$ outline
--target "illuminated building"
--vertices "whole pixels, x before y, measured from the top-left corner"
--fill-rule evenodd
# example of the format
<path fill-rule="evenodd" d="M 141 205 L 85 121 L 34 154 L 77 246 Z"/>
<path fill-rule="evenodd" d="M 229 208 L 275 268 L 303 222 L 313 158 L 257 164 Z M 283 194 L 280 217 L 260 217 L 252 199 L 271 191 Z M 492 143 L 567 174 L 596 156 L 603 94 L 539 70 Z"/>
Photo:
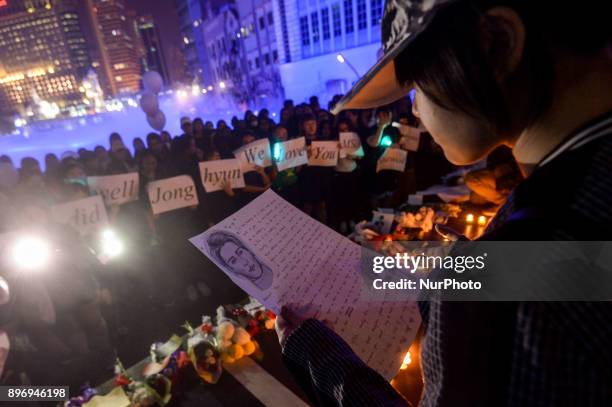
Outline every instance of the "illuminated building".
<path fill-rule="evenodd" d="M 240 29 L 233 40 L 241 42 L 245 67 L 253 96 L 256 106 L 267 106 L 266 99 L 271 98 L 282 98 L 283 92 L 278 67 L 279 59 L 277 35 L 275 27 L 274 6 L 272 0 L 236 0 L 236 4 L 240 18 Z"/>
<path fill-rule="evenodd" d="M 79 87 L 82 79 L 90 67 L 89 53 L 82 33 L 76 0 L 1 0 L 0 5 L 0 103 L 5 111 L 24 112 L 29 104 L 38 102 L 63 110 L 69 106 L 81 103 L 82 97 Z M 43 113 L 50 110 L 43 108 Z"/>
<path fill-rule="evenodd" d="M 141 64 L 144 71 L 152 70 L 158 72 L 164 80 L 164 83 L 169 84 L 169 79 L 168 70 L 160 40 L 159 33 L 151 15 L 145 15 L 136 19 L 136 28 L 142 42 L 143 48 L 142 62 Z"/>
<path fill-rule="evenodd" d="M 101 55 L 101 68 L 108 80 L 113 96 L 122 93 L 132 93 L 140 90 L 141 69 L 139 55 L 139 46 L 133 23 L 129 17 L 123 0 L 87 0 L 89 9 L 93 12 L 94 32 Z"/>
<path fill-rule="evenodd" d="M 302 102 L 312 95 L 318 95 L 322 103 L 332 99 L 333 95 L 347 92 L 357 80 L 359 75 L 363 75 L 376 62 L 381 46 L 381 23 L 384 7 L 384 0 L 272 0 L 274 4 L 274 19 L 277 36 L 280 73 L 286 97 Z M 341 51 L 343 58 L 337 58 Z"/>

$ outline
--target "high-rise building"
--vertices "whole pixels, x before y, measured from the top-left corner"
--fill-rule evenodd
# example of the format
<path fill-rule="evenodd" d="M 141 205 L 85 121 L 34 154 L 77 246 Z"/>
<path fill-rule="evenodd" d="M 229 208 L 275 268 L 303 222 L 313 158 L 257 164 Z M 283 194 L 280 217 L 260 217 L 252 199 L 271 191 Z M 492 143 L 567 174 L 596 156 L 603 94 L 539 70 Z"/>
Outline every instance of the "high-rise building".
<path fill-rule="evenodd" d="M 169 83 L 169 74 L 164 54 L 159 35 L 158 30 L 151 15 L 145 15 L 137 18 L 136 21 L 136 28 L 142 43 L 144 53 L 141 58 L 143 71 L 153 70 L 158 72 L 164 80 L 164 83 Z"/>
<path fill-rule="evenodd" d="M 208 77 L 209 83 L 215 86 L 222 82 L 227 84 L 236 85 L 244 81 L 244 61 L 242 51 L 236 38 L 236 33 L 239 32 L 239 19 L 237 10 L 233 4 L 229 3 L 216 9 L 210 13 L 210 17 L 204 21 L 203 31 L 207 53 L 210 57 L 208 61 L 210 72 Z"/>
<path fill-rule="evenodd" d="M 234 35 L 232 39 L 239 42 L 242 49 L 244 62 L 246 66 L 247 80 L 250 84 L 251 92 L 251 97 L 256 106 L 266 106 L 269 98 L 282 98 L 282 86 L 278 69 L 279 57 L 278 48 L 281 41 L 277 41 L 277 34 L 275 28 L 274 5 L 272 0 L 235 0 L 240 20 L 240 31 Z"/>
<path fill-rule="evenodd" d="M 381 26 L 384 4 L 384 0 L 271 0 L 275 3 L 274 14 L 280 64 L 279 68 L 286 97 L 302 101 L 312 95 L 318 95 L 322 102 L 331 99 L 334 94 L 345 93 L 359 77 L 365 73 L 376 61 L 380 51 Z"/>
<path fill-rule="evenodd" d="M 210 21 L 219 18 L 222 9 L 235 8 L 233 0 L 175 0 L 175 4 L 178 16 L 183 45 L 183 53 L 185 57 L 188 73 L 192 81 L 198 82 L 201 86 L 208 86 L 213 84 L 217 76 L 214 71 L 210 59 L 213 58 L 207 45 L 209 40 L 206 36 L 206 32 L 211 32 L 210 28 L 205 26 L 205 21 Z"/>
<path fill-rule="evenodd" d="M 83 34 L 76 0 L 11 0 L 0 2 L 0 103 L 4 111 L 24 112 L 28 105 L 37 104 L 44 117 L 52 117 L 67 107 L 82 103 L 83 96 L 79 89 L 82 80 L 89 70 L 91 63 Z"/>
<path fill-rule="evenodd" d="M 89 8 L 93 14 L 95 36 L 101 56 L 101 71 L 106 75 L 112 95 L 136 92 L 140 90 L 141 69 L 139 55 L 139 46 L 133 23 L 126 8 L 124 0 L 88 0 Z"/>

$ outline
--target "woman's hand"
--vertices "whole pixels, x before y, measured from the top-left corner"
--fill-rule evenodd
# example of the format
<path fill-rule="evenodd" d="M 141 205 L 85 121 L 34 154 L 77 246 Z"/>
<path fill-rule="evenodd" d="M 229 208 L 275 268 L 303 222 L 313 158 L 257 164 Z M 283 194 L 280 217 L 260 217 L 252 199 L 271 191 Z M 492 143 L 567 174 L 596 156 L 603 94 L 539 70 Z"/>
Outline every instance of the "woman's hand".
<path fill-rule="evenodd" d="M 232 187 L 231 182 L 228 178 L 228 180 L 225 180 L 222 186 L 223 190 L 228 196 L 232 197 L 235 195 L 233 190 Z"/>

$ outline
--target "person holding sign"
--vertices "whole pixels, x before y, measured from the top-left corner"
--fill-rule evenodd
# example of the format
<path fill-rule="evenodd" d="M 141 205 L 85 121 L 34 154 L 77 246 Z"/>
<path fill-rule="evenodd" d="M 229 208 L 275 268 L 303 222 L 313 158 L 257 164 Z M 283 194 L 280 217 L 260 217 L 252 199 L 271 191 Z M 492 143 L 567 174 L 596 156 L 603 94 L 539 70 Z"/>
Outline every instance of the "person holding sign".
<path fill-rule="evenodd" d="M 303 211 L 317 219 L 323 223 L 327 223 L 327 219 L 330 214 L 331 203 L 333 172 L 333 167 L 319 166 L 313 166 L 309 165 L 299 169 L 298 187 L 301 197 L 301 206 Z M 318 139 L 318 125 L 315 116 L 311 114 L 305 114 L 300 121 L 300 126 L 301 134 L 306 140 L 306 144 L 310 147 L 309 152 L 309 156 L 313 154 L 311 144 Z"/>
<path fill-rule="evenodd" d="M 245 186 L 243 190 L 241 191 L 239 199 L 240 205 L 243 206 L 247 204 L 258 196 L 270 187 L 271 183 L 270 179 L 265 170 L 266 169 L 258 164 L 264 162 L 263 160 L 259 160 L 257 164 L 251 164 L 249 170 L 244 172 L 244 178 Z M 247 130 L 242 134 L 242 143 L 243 147 L 247 146 L 255 141 L 255 137 L 251 131 Z M 268 158 L 270 155 L 269 150 L 267 154 Z M 246 152 L 241 153 L 246 155 Z"/>
<path fill-rule="evenodd" d="M 388 0 L 382 21 L 383 55 L 347 96 L 336 105 L 336 110 L 374 107 L 403 97 L 412 87 L 416 92 L 413 110 L 453 164 L 467 165 L 481 160 L 498 145 L 510 146 L 525 178 L 513 191 L 481 239 L 499 241 L 562 240 L 579 241 L 608 240 L 612 233 L 612 185 L 610 181 L 612 146 L 612 34 L 609 21 L 609 3 L 600 1 L 564 2 L 473 0 Z M 612 305 L 608 302 L 462 302 L 442 301 L 436 296 L 420 305 L 424 331 L 421 346 L 424 388 L 419 405 L 430 407 L 457 406 L 610 406 L 610 366 L 612 362 Z M 402 406 L 409 404 L 384 379 L 362 361 L 344 341 L 322 322 L 312 319 L 304 321 L 286 310 L 276 321 L 285 363 L 317 405 Z M 562 272 L 549 286 L 559 289 L 567 276 Z M 532 270 L 537 281 L 540 270 Z"/>
<path fill-rule="evenodd" d="M 272 188 L 280 195 L 295 206 L 299 206 L 299 192 L 297 189 L 297 183 L 298 179 L 297 172 L 295 167 L 279 170 L 274 166 L 271 173 L 272 184 Z M 272 157 L 274 161 L 280 160 L 282 153 L 282 143 L 288 141 L 288 130 L 284 125 L 280 124 L 275 128 L 272 149 Z"/>
<path fill-rule="evenodd" d="M 235 211 L 238 207 L 236 196 L 236 193 L 233 189 L 232 180 L 228 179 L 222 184 L 222 189 L 215 191 L 206 193 L 203 197 L 201 203 L 206 223 L 208 225 L 216 224 Z M 206 153 L 204 157 L 206 162 L 211 162 L 221 160 L 221 155 L 217 150 L 213 150 Z"/>
<path fill-rule="evenodd" d="M 371 135 L 367 139 L 366 155 L 367 159 L 366 166 L 366 178 L 367 190 L 371 192 L 370 201 L 371 207 L 391 207 L 389 200 L 393 193 L 397 188 L 400 175 L 404 168 L 395 170 L 384 167 L 381 169 L 380 164 L 381 158 L 394 152 L 387 153 L 387 149 L 396 149 L 400 138 L 399 131 L 391 125 L 392 121 L 392 110 L 390 106 L 384 106 L 377 109 L 376 114 L 376 119 L 377 125 L 375 134 Z"/>
<path fill-rule="evenodd" d="M 338 163 L 334 169 L 333 189 L 335 206 L 335 223 L 334 228 L 344 234 L 349 230 L 350 223 L 355 221 L 359 212 L 359 206 L 355 204 L 355 195 L 356 191 L 360 191 L 359 184 L 359 180 L 360 176 L 357 161 L 361 159 L 364 155 L 359 136 L 354 132 L 350 132 L 350 124 L 348 120 L 343 119 L 338 121 L 337 128 L 337 132 L 339 136 L 341 157 L 338 159 Z"/>

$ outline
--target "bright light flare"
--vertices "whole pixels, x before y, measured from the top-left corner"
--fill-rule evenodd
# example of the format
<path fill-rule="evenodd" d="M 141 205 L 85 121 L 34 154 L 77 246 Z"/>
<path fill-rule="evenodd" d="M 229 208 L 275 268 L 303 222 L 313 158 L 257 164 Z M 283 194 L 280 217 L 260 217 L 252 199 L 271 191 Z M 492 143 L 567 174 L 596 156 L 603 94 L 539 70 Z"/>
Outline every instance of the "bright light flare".
<path fill-rule="evenodd" d="M 110 259 L 114 258 L 122 254 L 124 247 L 123 243 L 117 236 L 114 231 L 108 229 L 102 232 L 101 250 L 102 254 L 105 258 Z"/>
<path fill-rule="evenodd" d="M 39 269 L 47 263 L 49 259 L 51 250 L 47 242 L 42 239 L 34 237 L 25 237 L 18 239 L 13 248 L 12 253 L 13 259 L 16 265 L 23 269 L 30 270 L 34 270 Z"/>
<path fill-rule="evenodd" d="M 226 86 L 225 82 L 221 81 L 220 83 L 219 81 L 219 85 L 218 83 L 220 89 L 225 89 L 226 87 Z"/>

